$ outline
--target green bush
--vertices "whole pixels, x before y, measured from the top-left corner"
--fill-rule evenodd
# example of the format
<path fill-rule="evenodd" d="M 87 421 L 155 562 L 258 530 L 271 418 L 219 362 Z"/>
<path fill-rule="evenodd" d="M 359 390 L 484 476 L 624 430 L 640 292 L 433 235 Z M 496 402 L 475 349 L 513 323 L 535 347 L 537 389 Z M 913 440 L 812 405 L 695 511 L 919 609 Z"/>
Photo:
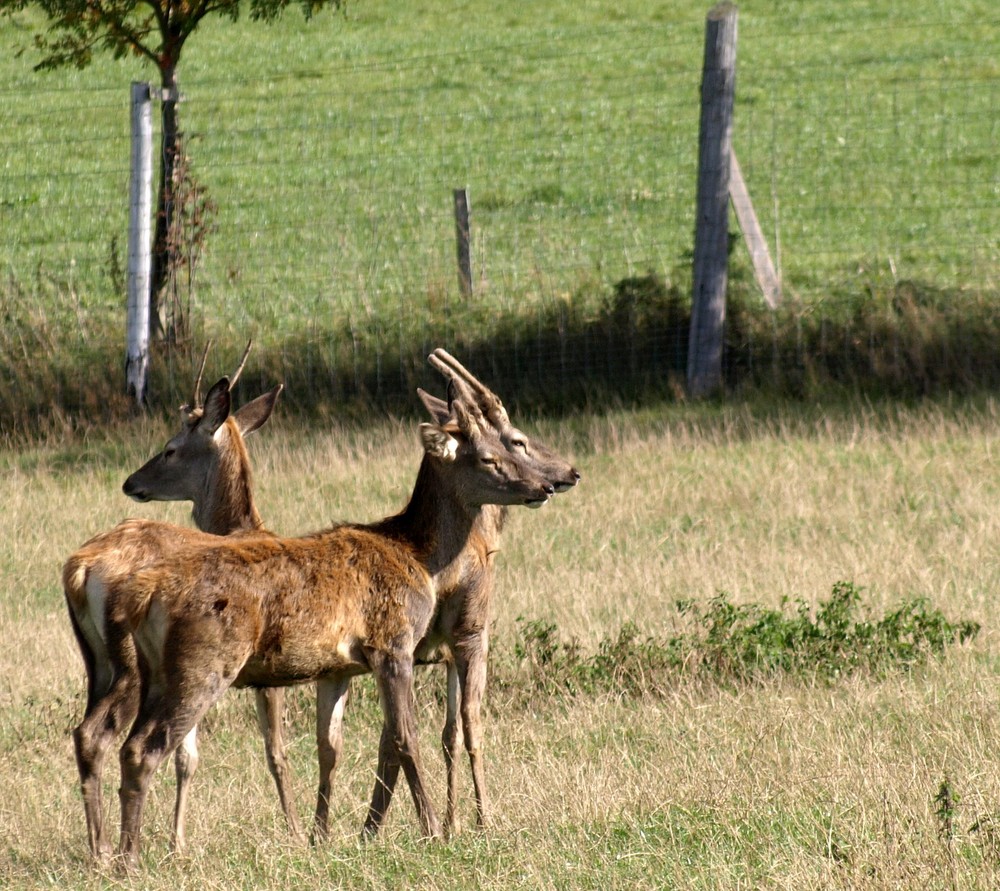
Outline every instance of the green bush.
<path fill-rule="evenodd" d="M 497 681 L 512 690 L 520 684 L 529 693 L 580 695 L 602 693 L 636 696 L 661 694 L 684 677 L 723 683 L 759 682 L 782 675 L 802 679 L 831 681 L 861 671 L 874 674 L 911 669 L 943 653 L 948 646 L 969 641 L 978 634 L 979 624 L 970 620 L 951 621 L 924 598 L 910 599 L 878 618 L 868 617 L 862 609 L 862 589 L 849 582 L 836 583 L 829 598 L 812 607 L 798 599 L 790 612 L 787 597 L 778 610 L 754 604 L 736 604 L 723 592 L 703 606 L 687 600 L 674 605 L 688 629 L 665 637 L 643 636 L 635 625 L 627 622 L 615 636 L 604 638 L 590 654 L 577 642 L 561 640 L 556 624 L 538 620 L 518 619 L 514 652 L 516 672 Z"/>

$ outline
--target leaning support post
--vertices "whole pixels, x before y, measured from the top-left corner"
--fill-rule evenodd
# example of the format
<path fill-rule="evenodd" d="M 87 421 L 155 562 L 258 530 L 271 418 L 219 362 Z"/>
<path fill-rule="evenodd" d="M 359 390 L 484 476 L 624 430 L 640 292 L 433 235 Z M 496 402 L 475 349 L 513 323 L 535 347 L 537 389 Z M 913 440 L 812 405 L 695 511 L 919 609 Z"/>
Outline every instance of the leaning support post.
<path fill-rule="evenodd" d="M 736 57 L 737 9 L 732 2 L 721 2 L 707 14 L 703 73 L 702 77 L 695 243 L 694 249 L 692 310 L 689 340 L 687 379 L 689 395 L 698 399 L 718 391 L 722 385 L 722 364 L 727 286 L 729 186 Z"/>
<path fill-rule="evenodd" d="M 152 204 L 152 104 L 149 84 L 133 82 L 131 88 L 131 134 L 130 201 L 128 245 L 127 313 L 126 323 L 127 335 L 125 373 L 127 394 L 141 407 L 146 405 L 148 383 L 150 327 L 151 210 Z"/>
<path fill-rule="evenodd" d="M 470 231 L 470 208 L 467 188 L 453 190 L 459 288 L 463 297 L 467 298 L 471 296 L 472 290 L 471 240 Z"/>

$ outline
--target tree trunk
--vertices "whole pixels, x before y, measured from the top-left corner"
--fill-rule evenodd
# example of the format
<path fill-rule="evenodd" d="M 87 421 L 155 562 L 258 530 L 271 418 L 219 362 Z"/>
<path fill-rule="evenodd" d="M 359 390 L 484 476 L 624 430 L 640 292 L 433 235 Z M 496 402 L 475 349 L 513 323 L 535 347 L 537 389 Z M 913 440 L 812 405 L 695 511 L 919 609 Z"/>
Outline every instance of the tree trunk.
<path fill-rule="evenodd" d="M 154 338 L 162 341 L 165 332 L 161 311 L 162 298 L 168 281 L 173 259 L 171 255 L 173 249 L 169 237 L 174 211 L 174 174 L 178 145 L 177 103 L 179 96 L 175 66 L 168 64 L 161 68 L 161 84 L 163 91 L 161 141 L 161 163 L 151 267 L 150 312 L 150 335 Z"/>

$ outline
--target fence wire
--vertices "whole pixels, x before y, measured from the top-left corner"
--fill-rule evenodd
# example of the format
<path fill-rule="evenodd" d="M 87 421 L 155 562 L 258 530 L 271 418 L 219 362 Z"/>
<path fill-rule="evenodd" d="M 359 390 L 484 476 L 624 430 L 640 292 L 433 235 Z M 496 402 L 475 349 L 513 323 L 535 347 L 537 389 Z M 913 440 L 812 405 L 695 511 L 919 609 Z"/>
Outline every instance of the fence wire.
<path fill-rule="evenodd" d="M 181 122 L 192 171 L 216 207 L 202 258 L 180 295 L 190 340 L 256 337 L 272 355 L 266 372 L 290 381 L 290 403 L 355 395 L 391 401 L 423 378 L 422 352 L 439 342 L 462 351 L 527 398 L 585 399 L 609 389 L 624 398 L 647 388 L 673 393 L 684 366 L 696 180 L 702 19 L 674 23 L 563 28 L 557 32 L 471 38 L 449 51 L 400 55 L 398 48 L 317 66 L 241 76 L 241 69 L 181 70 Z M 955 18 L 903 23 L 875 13 L 856 27 L 828 26 L 821 19 L 744 14 L 739 25 L 734 146 L 784 287 L 785 304 L 774 316 L 764 310 L 739 238 L 733 238 L 727 379 L 732 386 L 780 377 L 797 389 L 831 374 L 850 381 L 874 370 L 894 369 L 889 385 L 952 386 L 1000 379 L 992 311 L 1000 268 L 1000 73 L 996 61 L 1000 22 Z M 7 382 L 28 393 L 36 350 L 51 349 L 77 366 L 124 326 L 123 270 L 128 211 L 128 84 L 106 73 L 86 89 L 66 89 L 58 74 L 23 80 L 0 93 L 0 206 L 4 312 L 20 333 L 5 340 Z M 452 189 L 469 189 L 474 293 L 463 299 L 456 268 Z M 68 371 L 57 393 L 71 411 L 86 403 Z"/>

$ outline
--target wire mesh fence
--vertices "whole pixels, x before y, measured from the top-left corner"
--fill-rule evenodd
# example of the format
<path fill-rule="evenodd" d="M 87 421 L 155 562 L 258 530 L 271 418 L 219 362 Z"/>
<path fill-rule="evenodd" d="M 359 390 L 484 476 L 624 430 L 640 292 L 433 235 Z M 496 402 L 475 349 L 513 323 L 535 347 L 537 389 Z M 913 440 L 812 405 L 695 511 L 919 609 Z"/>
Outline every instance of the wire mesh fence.
<path fill-rule="evenodd" d="M 174 294 L 183 324 L 175 371 L 184 378 L 187 344 L 211 336 L 236 344 L 253 335 L 268 358 L 261 372 L 287 380 L 291 405 L 358 396 L 392 405 L 425 378 L 423 357 L 434 344 L 453 347 L 526 398 L 563 403 L 602 393 L 675 392 L 684 367 L 694 218 L 702 15 L 684 21 L 476 33 L 429 52 L 399 46 L 312 56 L 248 80 L 237 65 L 182 69 L 181 123 L 192 174 L 212 200 L 203 249 Z M 811 17 L 742 15 L 739 26 L 734 147 L 782 281 L 786 301 L 775 314 L 763 308 L 734 222 L 726 378 L 732 386 L 780 378 L 796 388 L 826 376 L 858 379 L 877 370 L 894 388 L 948 386 L 1000 379 L 993 318 L 1000 258 L 1000 73 L 996 58 L 1000 21 L 944 13 L 935 20 L 907 21 L 870 8 L 851 25 Z M 1 197 L 5 376 L 28 404 L 59 400 L 67 411 L 86 409 L 85 378 L 118 374 L 110 358 L 124 334 L 124 258 L 128 211 L 128 83 L 112 67 L 78 81 L 85 90 L 26 75 L 0 94 Z M 452 195 L 466 187 L 471 205 L 472 293 L 463 295 L 458 276 Z M 316 42 L 338 39 L 342 25 L 331 20 L 305 31 Z M 40 355 L 54 356 L 36 381 Z"/>

